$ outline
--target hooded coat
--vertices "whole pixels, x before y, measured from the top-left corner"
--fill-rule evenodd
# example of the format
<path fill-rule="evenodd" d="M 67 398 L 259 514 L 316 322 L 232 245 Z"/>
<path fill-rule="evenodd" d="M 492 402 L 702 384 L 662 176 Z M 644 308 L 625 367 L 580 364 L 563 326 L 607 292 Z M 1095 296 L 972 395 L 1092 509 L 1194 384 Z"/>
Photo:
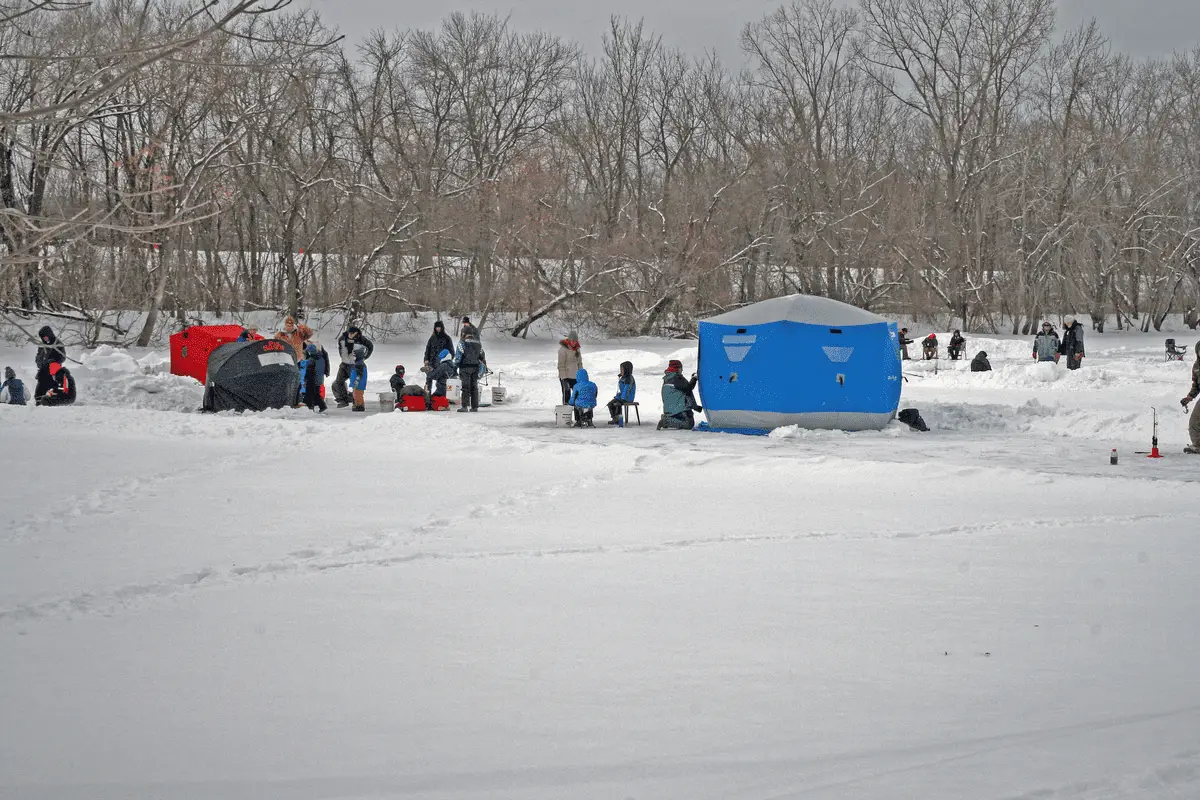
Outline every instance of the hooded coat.
<path fill-rule="evenodd" d="M 77 389 L 73 377 L 67 368 L 58 363 L 51 378 L 51 384 L 47 392 L 37 396 L 36 400 L 38 405 L 69 405 L 76 401 Z"/>
<path fill-rule="evenodd" d="M 987 352 L 981 351 L 974 357 L 970 365 L 970 372 L 978 372 L 991 371 L 992 369 L 986 353 Z"/>
<path fill-rule="evenodd" d="M 1076 320 L 1072 325 L 1064 330 L 1059 350 L 1061 354 L 1067 356 L 1069 360 L 1073 360 L 1077 356 L 1081 357 L 1085 355 L 1084 350 L 1084 330 L 1082 324 Z"/>
<path fill-rule="evenodd" d="M 38 333 L 41 344 L 35 357 L 35 364 L 37 368 L 36 381 L 34 394 L 35 398 L 40 397 L 52 388 L 55 382 L 49 371 L 50 364 L 55 363 L 62 364 L 66 360 L 65 348 L 58 340 L 51 327 L 47 325 L 42 327 Z"/>
<path fill-rule="evenodd" d="M 618 391 L 614 399 L 626 403 L 630 403 L 635 402 L 636 394 L 636 381 L 633 375 L 633 366 L 631 362 L 627 361 L 620 364 L 620 374 L 618 384 Z"/>
<path fill-rule="evenodd" d="M 570 339 L 562 339 L 560 343 L 557 362 L 558 370 L 559 380 L 576 378 L 576 374 L 584 368 L 579 341 Z"/>
<path fill-rule="evenodd" d="M 339 356 L 342 364 L 352 367 L 357 361 L 355 353 L 355 345 L 361 345 L 365 347 L 365 354 L 361 357 L 368 360 L 373 353 L 374 346 L 372 341 L 362 334 L 358 328 L 352 326 L 339 336 L 337 342 Z M 349 337 L 352 330 L 358 335 L 352 341 Z"/>
<path fill-rule="evenodd" d="M 23 383 L 16 375 L 12 367 L 6 367 L 4 374 L 4 380 L 0 387 L 0 404 L 26 405 L 29 398 Z"/>
<path fill-rule="evenodd" d="M 585 369 L 579 369 L 575 376 L 576 383 L 571 392 L 569 405 L 584 409 L 593 409 L 597 406 L 598 389 L 597 385 L 590 381 L 588 373 Z"/>
<path fill-rule="evenodd" d="M 1039 332 L 1035 337 L 1033 347 L 1033 357 L 1040 362 L 1051 361 L 1055 361 L 1059 353 L 1060 343 L 1058 336 L 1053 330 L 1046 332 Z"/>
<path fill-rule="evenodd" d="M 307 342 L 313 335 L 312 329 L 305 325 L 296 323 L 295 319 L 289 316 L 285 320 L 285 327 L 289 321 L 294 324 L 291 332 L 283 331 L 277 332 L 274 338 L 290 345 L 295 353 L 298 360 L 303 359 L 305 354 L 305 346 Z"/>
<path fill-rule="evenodd" d="M 445 331 L 443 321 L 435 321 L 433 332 L 427 342 L 422 360 L 432 369 L 436 368 L 440 360 L 439 353 L 444 350 L 454 351 L 455 347 L 452 339 Z"/>
<path fill-rule="evenodd" d="M 687 380 L 678 372 L 671 371 L 664 374 L 663 378 L 662 397 L 664 414 L 668 416 L 680 416 L 699 407 L 693 393 L 696 385 L 696 379 Z"/>

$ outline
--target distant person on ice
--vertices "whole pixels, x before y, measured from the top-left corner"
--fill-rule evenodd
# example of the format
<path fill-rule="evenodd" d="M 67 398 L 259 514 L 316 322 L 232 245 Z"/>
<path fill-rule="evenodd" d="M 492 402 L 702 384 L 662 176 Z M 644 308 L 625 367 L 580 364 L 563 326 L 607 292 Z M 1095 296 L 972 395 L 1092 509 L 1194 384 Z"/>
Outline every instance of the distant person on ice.
<path fill-rule="evenodd" d="M 691 430 L 695 427 L 694 412 L 703 410 L 696 402 L 694 395 L 697 379 L 695 373 L 689 381 L 682 377 L 682 361 L 671 359 L 664 373 L 662 390 L 663 414 L 657 426 L 658 430 L 668 429 Z"/>
<path fill-rule="evenodd" d="M 971 362 L 970 367 L 970 372 L 980 372 L 993 371 L 985 351 L 980 351 Z"/>
<path fill-rule="evenodd" d="M 574 420 L 574 427 L 578 428 L 587 427 L 594 427 L 593 415 L 598 396 L 598 388 L 595 383 L 590 381 L 588 373 L 585 369 L 579 369 L 576 374 L 568 404 L 573 407 Z"/>
<path fill-rule="evenodd" d="M 405 382 L 405 367 L 402 365 L 397 365 L 393 374 L 389 379 L 389 385 L 395 399 L 396 408 L 401 408 L 401 398 L 404 394 Z"/>
<path fill-rule="evenodd" d="M 1039 362 L 1058 362 L 1059 358 L 1060 341 L 1050 322 L 1045 320 L 1041 326 L 1041 330 L 1035 337 L 1033 345 L 1032 357 Z"/>
<path fill-rule="evenodd" d="M 293 350 L 298 360 L 303 358 L 306 344 L 313 334 L 312 329 L 305 325 L 297 323 L 293 316 L 287 316 L 284 321 L 283 330 L 276 333 L 274 338 L 288 344 Z"/>
<path fill-rule="evenodd" d="M 901 356 L 902 360 L 910 360 L 908 346 L 912 344 L 913 340 L 908 337 L 908 328 L 900 328 L 898 332 L 898 338 L 901 351 Z"/>
<path fill-rule="evenodd" d="M 453 341 L 449 335 L 445 333 L 443 321 L 439 320 L 434 323 L 433 332 L 426 344 L 421 371 L 426 372 L 426 380 L 425 387 L 427 394 L 431 389 L 434 381 L 433 374 L 440 362 L 439 354 L 445 350 L 453 352 L 455 348 Z"/>
<path fill-rule="evenodd" d="M 1084 328 L 1073 316 L 1068 315 L 1064 319 L 1064 331 L 1059 350 L 1060 354 L 1066 357 L 1068 369 L 1073 370 L 1080 369 L 1081 361 L 1084 356 Z"/>
<path fill-rule="evenodd" d="M 349 381 L 353 399 L 352 412 L 366 412 L 364 395 L 368 378 L 367 366 L 365 362 L 368 355 L 366 345 L 359 343 L 354 345 L 353 353 L 354 362 L 350 369 Z"/>
<path fill-rule="evenodd" d="M 570 400 L 571 392 L 575 383 L 577 373 L 584 367 L 578 333 L 572 329 L 560 343 L 557 364 L 564 405 L 571 405 Z"/>
<path fill-rule="evenodd" d="M 618 383 L 618 391 L 616 395 L 607 405 L 611 418 L 608 424 L 613 425 L 619 424 L 622 414 L 624 404 L 635 402 L 636 394 L 636 382 L 633 375 L 633 366 L 630 361 L 621 362 Z"/>
<path fill-rule="evenodd" d="M 938 341 L 935 333 L 931 333 L 923 340 L 922 344 L 923 360 L 932 360 L 938 358 Z"/>
<path fill-rule="evenodd" d="M 323 348 L 319 348 L 315 343 L 308 343 L 304 349 L 304 358 L 298 363 L 301 379 L 300 397 L 303 403 L 310 411 L 316 409 L 322 412 L 328 411 L 322 392 L 324 380 L 328 375 L 327 356 L 325 356 Z"/>
<path fill-rule="evenodd" d="M 77 389 L 74 381 L 68 369 L 59 362 L 51 362 L 47 368 L 51 378 L 52 384 L 44 394 L 36 396 L 36 406 L 60 406 L 73 404 L 76 399 Z"/>
<path fill-rule="evenodd" d="M 373 342 L 362 334 L 359 328 L 352 325 L 337 338 L 337 346 L 340 362 L 338 370 L 333 384 L 333 394 L 338 408 L 345 408 L 351 404 L 351 396 L 347 388 L 346 383 L 356 362 L 355 351 L 356 345 L 362 345 L 366 350 L 364 360 L 369 359 L 373 351 Z"/>
<path fill-rule="evenodd" d="M 1191 374 L 1191 387 L 1189 393 L 1180 401 L 1186 412 L 1190 403 L 1200 396 L 1200 342 L 1196 343 L 1195 350 L 1197 358 L 1193 366 Z M 1200 454 L 1200 403 L 1191 412 L 1188 428 L 1190 444 L 1184 451 L 1190 454 Z"/>
<path fill-rule="evenodd" d="M 0 387 L 0 404 L 23 405 L 28 404 L 29 396 L 22 381 L 16 375 L 15 370 L 11 367 L 5 367 L 4 374 L 4 380 Z"/>
<path fill-rule="evenodd" d="M 962 335 L 960 331 L 956 329 L 953 333 L 947 348 L 948 355 L 950 359 L 956 361 L 961 359 L 965 351 L 966 340 Z"/>
<path fill-rule="evenodd" d="M 479 378 L 485 363 L 485 355 L 478 337 L 478 332 L 467 320 L 462 329 L 462 336 L 453 361 L 461 382 L 461 395 L 459 412 L 477 412 L 479 405 Z"/>
<path fill-rule="evenodd" d="M 35 399 L 42 397 L 55 383 L 54 377 L 49 368 L 51 364 L 64 364 L 66 356 L 65 347 L 60 343 L 50 326 L 43 326 L 38 333 L 40 341 L 38 352 L 35 357 L 35 364 L 37 369 L 34 395 Z"/>

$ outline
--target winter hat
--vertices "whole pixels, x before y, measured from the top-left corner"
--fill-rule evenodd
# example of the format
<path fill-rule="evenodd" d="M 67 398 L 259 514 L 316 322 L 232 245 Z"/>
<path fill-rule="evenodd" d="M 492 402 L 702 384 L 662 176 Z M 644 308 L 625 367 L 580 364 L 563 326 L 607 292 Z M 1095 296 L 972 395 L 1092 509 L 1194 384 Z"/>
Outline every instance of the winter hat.
<path fill-rule="evenodd" d="M 12 380 L 16 378 L 15 370 L 11 367 L 5 367 L 4 374 L 5 380 Z"/>
<path fill-rule="evenodd" d="M 437 320 L 434 324 L 434 332 L 444 332 L 444 325 L 441 320 Z"/>
<path fill-rule="evenodd" d="M 1072 315 L 1068 315 L 1064 317 L 1064 324 L 1066 327 L 1070 327 L 1076 322 L 1076 318 Z"/>
<path fill-rule="evenodd" d="M 296 322 L 295 318 L 289 315 L 290 316 L 285 317 L 283 324 L 286 326 L 290 324 L 295 326 Z"/>
<path fill-rule="evenodd" d="M 312 343 L 308 343 L 304 349 L 306 354 L 315 356 L 318 352 L 316 345 Z"/>
<path fill-rule="evenodd" d="M 452 356 L 451 352 L 447 349 L 443 349 L 438 355 L 439 361 L 444 361 L 449 360 Z"/>
<path fill-rule="evenodd" d="M 1040 326 L 1044 328 L 1050 327 L 1048 328 L 1053 328 L 1053 326 L 1051 322 L 1047 321 L 1043 321 Z"/>
<path fill-rule="evenodd" d="M 395 368 L 395 373 L 400 376 L 404 376 L 405 372 L 405 367 L 402 365 L 397 365 Z"/>
<path fill-rule="evenodd" d="M 682 373 L 683 367 L 681 360 L 673 359 L 668 362 L 668 366 L 664 372 L 671 373 L 673 372 L 678 373 Z"/>
<path fill-rule="evenodd" d="M 56 375 L 62 367 L 62 364 L 58 362 L 50 362 L 48 369 L 51 376 Z"/>
<path fill-rule="evenodd" d="M 576 330 L 570 330 L 567 334 L 566 338 L 571 341 L 579 341 L 579 335 Z"/>
<path fill-rule="evenodd" d="M 987 354 L 985 351 L 981 351 L 978 353 L 978 357 L 987 358 Z"/>
<path fill-rule="evenodd" d="M 360 329 L 356 326 L 351 325 L 347 329 L 347 335 L 352 334 L 357 335 L 361 334 Z"/>

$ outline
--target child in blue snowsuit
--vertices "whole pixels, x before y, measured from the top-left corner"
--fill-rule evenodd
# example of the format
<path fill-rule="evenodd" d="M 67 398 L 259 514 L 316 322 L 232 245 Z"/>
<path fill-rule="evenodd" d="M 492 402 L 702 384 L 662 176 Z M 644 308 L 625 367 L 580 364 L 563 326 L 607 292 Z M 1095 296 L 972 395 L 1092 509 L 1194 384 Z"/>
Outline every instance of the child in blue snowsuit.
<path fill-rule="evenodd" d="M 28 401 L 28 394 L 22 381 L 16 377 L 15 370 L 7 366 L 4 371 L 4 380 L 0 387 L 0 404 L 26 405 Z"/>
<path fill-rule="evenodd" d="M 300 397 L 303 404 L 311 410 L 316 409 L 322 412 L 327 411 L 327 406 L 321 394 L 321 390 L 327 371 L 327 359 L 323 357 L 323 350 L 318 348 L 316 344 L 310 343 L 305 346 L 304 353 L 305 357 L 298 363 L 301 378 Z"/>
<path fill-rule="evenodd" d="M 635 402 L 636 392 L 636 382 L 633 376 L 633 364 L 627 361 L 620 364 L 620 370 L 617 395 L 607 404 L 611 417 L 609 424 L 614 425 L 620 424 L 623 408 L 623 404 Z"/>
<path fill-rule="evenodd" d="M 366 412 L 364 394 L 367 383 L 367 369 L 365 362 L 367 355 L 366 345 L 356 344 L 353 349 L 354 363 L 351 368 L 349 379 L 349 387 L 352 392 L 353 400 L 352 412 Z"/>
<path fill-rule="evenodd" d="M 576 382 L 569 396 L 569 403 L 574 409 L 575 428 L 594 427 L 593 420 L 593 410 L 597 403 L 598 389 L 595 383 L 591 382 L 586 369 L 579 369 L 576 374 Z"/>

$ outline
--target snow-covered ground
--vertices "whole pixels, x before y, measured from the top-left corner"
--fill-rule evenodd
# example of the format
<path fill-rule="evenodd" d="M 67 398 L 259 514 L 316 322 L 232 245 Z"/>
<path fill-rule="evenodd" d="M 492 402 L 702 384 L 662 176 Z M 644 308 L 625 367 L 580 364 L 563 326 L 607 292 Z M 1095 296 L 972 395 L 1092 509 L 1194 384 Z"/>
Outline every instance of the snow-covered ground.
<path fill-rule="evenodd" d="M 553 428 L 554 342 L 486 341 L 512 403 L 475 414 L 197 415 L 200 386 L 161 373 L 164 354 L 102 350 L 82 357 L 80 403 L 69 409 L 0 408 L 0 798 L 485 798 L 590 799 L 861 798 L 980 799 L 1190 798 L 1200 796 L 1200 496 L 1200 461 L 1183 455 L 1190 362 L 1164 362 L 1160 336 L 1090 336 L 1084 370 L 1049 381 L 1027 362 L 1029 339 L 972 338 L 969 351 L 988 350 L 996 372 L 971 375 L 965 363 L 909 364 L 902 406 L 916 406 L 934 430 L 852 434 L 782 430 L 769 437 L 655 432 L 660 371 L 670 357 L 695 367 L 693 345 L 657 340 L 585 343 L 585 362 L 607 398 L 621 360 L 636 364 L 644 427 L 578 431 Z M 377 347 L 370 388 L 381 389 L 396 362 L 416 372 L 417 338 Z M 1148 460 L 1152 405 L 1161 409 L 1163 460 Z M 31 380 L 32 349 L 6 348 L 0 358 Z"/>

